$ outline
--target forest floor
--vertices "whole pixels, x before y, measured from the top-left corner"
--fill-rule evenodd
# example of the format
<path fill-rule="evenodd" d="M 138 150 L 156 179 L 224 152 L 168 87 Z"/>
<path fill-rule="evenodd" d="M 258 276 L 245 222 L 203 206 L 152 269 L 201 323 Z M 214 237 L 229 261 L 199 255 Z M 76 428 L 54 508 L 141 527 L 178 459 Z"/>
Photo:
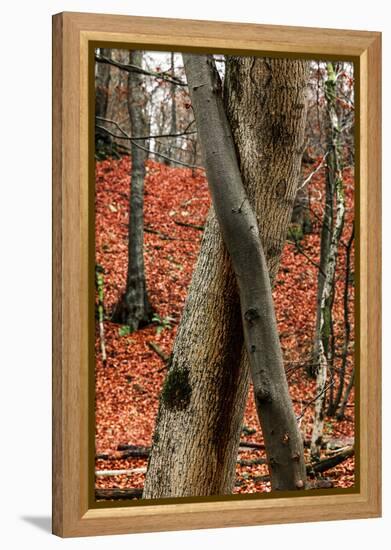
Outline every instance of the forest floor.
<path fill-rule="evenodd" d="M 145 187 L 145 265 L 149 297 L 156 314 L 156 322 L 131 334 L 121 335 L 121 327 L 109 321 L 111 312 L 125 285 L 127 265 L 127 239 L 130 159 L 125 157 L 120 160 L 105 160 L 96 163 L 96 263 L 104 268 L 104 300 L 106 319 L 104 323 L 107 359 L 103 366 L 98 328 L 96 332 L 96 453 L 110 455 L 110 460 L 96 460 L 96 470 L 138 470 L 124 475 L 96 478 L 96 488 L 141 488 L 144 482 L 147 459 L 120 459 L 119 444 L 150 446 L 152 438 L 160 391 L 166 374 L 165 363 L 150 346 L 151 341 L 166 355 L 170 355 L 202 238 L 202 230 L 210 204 L 206 180 L 202 170 L 193 174 L 191 169 L 173 168 L 148 160 Z M 291 395 L 304 439 L 311 438 L 315 381 L 306 375 L 305 366 L 310 362 L 316 310 L 317 268 L 309 259 L 319 262 L 320 226 L 323 210 L 322 202 L 325 174 L 322 168 L 311 180 L 309 189 L 313 232 L 300 240 L 299 246 L 288 240 L 284 248 L 280 269 L 273 292 L 281 342 Z M 337 371 L 344 332 L 343 302 L 345 249 L 342 245 L 339 256 L 333 312 Z M 266 464 L 245 466 L 237 464 L 235 493 L 269 492 L 271 483 L 256 479 L 268 473 Z M 354 439 L 354 391 L 352 391 L 343 421 L 325 417 L 325 439 L 339 440 L 341 445 L 351 445 Z M 259 444 L 263 442 L 251 391 L 246 409 L 241 440 Z M 336 487 L 354 486 L 354 456 L 322 475 Z M 345 243 L 349 240 L 354 214 L 352 173 L 345 171 L 347 215 L 343 238 Z M 345 385 L 351 373 L 354 357 L 354 284 L 349 285 L 349 305 L 351 333 Z M 266 457 L 263 450 L 240 449 L 240 460 Z M 340 380 L 335 376 L 335 389 Z"/>

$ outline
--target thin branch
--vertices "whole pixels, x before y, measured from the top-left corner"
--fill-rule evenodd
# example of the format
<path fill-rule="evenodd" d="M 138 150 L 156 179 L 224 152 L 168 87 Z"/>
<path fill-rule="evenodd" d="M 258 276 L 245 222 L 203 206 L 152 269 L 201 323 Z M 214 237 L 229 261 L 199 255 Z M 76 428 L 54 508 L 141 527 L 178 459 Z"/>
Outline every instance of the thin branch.
<path fill-rule="evenodd" d="M 297 422 L 303 417 L 305 412 L 307 408 L 319 399 L 330 387 L 334 385 L 334 381 L 331 381 L 328 385 L 322 388 L 321 392 L 312 399 L 311 401 L 307 402 L 306 406 L 302 409 L 302 412 L 296 419 Z"/>
<path fill-rule="evenodd" d="M 314 171 L 311 172 L 298 188 L 298 191 L 302 189 L 310 182 L 313 177 L 322 167 L 323 166 L 327 156 L 329 153 L 329 151 L 327 151 L 323 157 L 321 161 Z"/>
<path fill-rule="evenodd" d="M 134 145 L 139 148 L 150 153 L 151 154 L 158 156 L 167 160 L 171 162 L 188 168 L 195 169 L 203 170 L 205 169 L 201 166 L 191 164 L 180 161 L 158 152 L 154 151 L 142 146 L 135 142 L 134 141 Z"/>
<path fill-rule="evenodd" d="M 135 72 L 137 73 L 156 78 L 159 78 L 172 84 L 180 86 L 187 86 L 187 83 L 177 78 L 172 78 L 169 74 L 150 71 L 141 68 L 131 64 L 126 64 L 101 56 L 95 55 L 95 61 L 106 64 L 111 65 L 117 68 L 125 71 L 129 73 Z"/>
<path fill-rule="evenodd" d="M 317 268 L 324 277 L 326 276 L 323 270 L 320 265 L 316 262 L 306 253 L 297 240 L 294 235 L 291 229 L 292 228 L 289 228 L 289 232 L 292 239 L 296 247 L 298 252 L 302 254 L 313 266 Z"/>
<path fill-rule="evenodd" d="M 107 128 L 96 124 L 96 128 L 105 131 L 114 137 L 118 139 L 123 139 L 133 141 L 146 140 L 158 138 L 164 138 L 169 137 L 175 138 L 182 137 L 188 135 L 192 135 L 197 133 L 196 131 L 184 132 L 173 134 L 162 134 L 143 136 L 131 137 L 127 135 L 122 135 L 120 136 L 110 132 Z M 96 119 L 100 121 L 113 124 L 118 124 L 115 121 L 101 117 L 97 116 Z"/>
<path fill-rule="evenodd" d="M 149 153 L 160 157 L 165 159 L 169 161 L 189 168 L 196 169 L 204 170 L 204 168 L 200 166 L 190 164 L 174 159 L 163 154 L 152 150 L 139 144 L 130 136 L 129 136 L 117 122 L 106 119 L 107 122 L 111 122 L 125 137 L 127 139 L 132 142 L 134 146 L 144 151 Z M 114 134 L 109 130 L 103 127 L 98 127 L 105 131 L 110 135 L 115 137 L 119 137 Z"/>
<path fill-rule="evenodd" d="M 166 240 L 182 240 L 163 233 L 159 231 L 146 226 L 144 226 L 144 231 L 148 233 L 154 234 L 160 237 L 161 239 Z"/>
<path fill-rule="evenodd" d="M 186 242 L 194 242 L 194 239 L 185 239 L 177 237 L 173 237 L 171 236 L 154 229 L 146 226 L 144 226 L 144 231 L 148 233 L 154 234 L 161 238 L 163 240 L 168 240 Z"/>
<path fill-rule="evenodd" d="M 173 220 L 175 224 L 186 227 L 188 227 L 199 230 L 200 231 L 204 231 L 204 226 L 202 226 L 190 223 L 183 222 L 181 221 Z"/>

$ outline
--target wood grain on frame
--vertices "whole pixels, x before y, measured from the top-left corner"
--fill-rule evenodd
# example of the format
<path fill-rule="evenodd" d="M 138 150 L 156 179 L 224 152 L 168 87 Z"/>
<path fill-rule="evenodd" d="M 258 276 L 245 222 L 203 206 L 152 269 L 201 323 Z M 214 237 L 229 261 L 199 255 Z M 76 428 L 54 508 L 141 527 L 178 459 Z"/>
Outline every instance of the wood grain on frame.
<path fill-rule="evenodd" d="M 381 507 L 380 374 L 381 228 L 380 119 L 381 33 L 344 30 L 319 29 L 89 14 L 63 13 L 53 17 L 53 532 L 60 536 L 75 536 L 297 522 L 371 517 L 379 516 Z M 89 507 L 88 428 L 88 396 L 89 326 L 88 295 L 91 279 L 88 248 L 90 225 L 89 197 L 88 90 L 88 54 L 90 41 L 109 42 L 111 47 L 125 43 L 178 51 L 190 50 L 299 56 L 328 59 L 349 59 L 354 61 L 359 90 L 359 218 L 360 244 L 358 252 L 359 272 L 358 286 L 360 383 L 359 388 L 359 467 L 360 490 L 354 493 L 314 495 L 258 499 L 191 502 L 93 509 Z"/>

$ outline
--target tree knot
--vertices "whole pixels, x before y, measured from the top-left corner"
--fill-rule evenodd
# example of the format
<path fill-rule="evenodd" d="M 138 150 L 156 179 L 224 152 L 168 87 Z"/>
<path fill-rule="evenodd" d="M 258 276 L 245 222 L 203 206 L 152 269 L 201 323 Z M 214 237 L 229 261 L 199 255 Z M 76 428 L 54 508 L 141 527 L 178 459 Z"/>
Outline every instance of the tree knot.
<path fill-rule="evenodd" d="M 258 310 L 255 308 L 250 308 L 245 312 L 244 316 L 245 320 L 249 323 L 250 326 L 253 325 L 256 320 L 260 318 L 260 316 Z"/>
<path fill-rule="evenodd" d="M 272 401 L 272 397 L 270 389 L 268 388 L 266 384 L 262 384 L 256 388 L 254 388 L 254 390 L 256 401 L 261 402 L 270 402 Z"/>

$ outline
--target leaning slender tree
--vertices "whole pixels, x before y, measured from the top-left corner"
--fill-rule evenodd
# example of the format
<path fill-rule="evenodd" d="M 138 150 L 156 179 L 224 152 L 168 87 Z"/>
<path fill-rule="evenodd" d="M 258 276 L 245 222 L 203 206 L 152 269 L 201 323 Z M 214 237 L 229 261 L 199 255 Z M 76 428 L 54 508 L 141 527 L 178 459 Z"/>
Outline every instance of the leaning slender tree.
<path fill-rule="evenodd" d="M 112 321 L 127 325 L 133 330 L 137 330 L 139 327 L 149 323 L 152 316 L 152 309 L 148 297 L 145 273 L 144 258 L 144 192 L 145 162 L 147 155 L 145 148 L 140 148 L 136 142 L 132 140 L 131 153 L 131 182 L 129 212 L 128 245 L 128 264 L 125 290 L 114 309 Z M 128 81 L 128 105 L 133 137 L 147 135 L 149 126 L 147 122 L 145 105 L 147 98 L 141 73 L 137 72 L 129 72 Z M 129 65 L 142 68 L 142 59 L 143 55 L 141 51 L 130 51 Z"/>
<path fill-rule="evenodd" d="M 198 495 L 229 494 L 233 488 L 238 447 L 249 383 L 247 353 L 243 351 L 243 334 L 238 292 L 228 253 L 223 243 L 213 207 L 207 221 L 200 253 L 175 343 L 171 367 L 163 387 L 144 493 L 145 498 Z M 245 186 L 248 200 L 238 199 L 227 211 L 233 222 L 247 218 L 253 207 L 257 218 L 247 228 L 259 256 L 259 269 L 266 273 L 257 232 L 259 228 L 268 267 L 268 276 L 261 279 L 271 313 L 269 277 L 272 282 L 276 274 L 290 219 L 300 173 L 306 109 L 307 64 L 303 61 L 253 58 L 231 58 L 227 60 L 224 97 L 240 166 L 239 176 L 235 151 L 228 124 L 222 121 L 224 110 L 214 69 L 204 56 L 185 61 L 191 86 L 210 95 L 199 101 L 193 98 L 193 108 L 206 113 L 197 119 L 201 138 L 205 133 L 205 120 L 214 120 L 208 126 L 219 132 L 218 136 L 210 136 L 212 152 L 215 138 L 223 149 L 222 156 Z M 261 335 L 254 341 L 247 337 L 249 352 L 261 362 L 268 357 L 278 365 L 276 375 L 258 363 L 256 390 L 259 408 L 264 410 L 263 423 L 274 488 L 297 488 L 304 485 L 302 448 L 284 378 L 275 333 L 271 340 L 276 344 L 262 357 L 261 349 L 267 350 Z M 247 332 L 263 323 L 268 331 L 273 324 L 251 312 L 251 306 L 243 311 Z M 201 64 L 201 81 L 195 81 L 197 64 Z M 226 166 L 217 176 L 224 187 Z M 276 387 L 281 385 L 281 395 L 276 396 Z M 273 428 L 269 422 L 275 413 Z M 210 151 L 208 163 L 214 156 Z M 284 417 L 281 426 L 277 419 Z"/>

